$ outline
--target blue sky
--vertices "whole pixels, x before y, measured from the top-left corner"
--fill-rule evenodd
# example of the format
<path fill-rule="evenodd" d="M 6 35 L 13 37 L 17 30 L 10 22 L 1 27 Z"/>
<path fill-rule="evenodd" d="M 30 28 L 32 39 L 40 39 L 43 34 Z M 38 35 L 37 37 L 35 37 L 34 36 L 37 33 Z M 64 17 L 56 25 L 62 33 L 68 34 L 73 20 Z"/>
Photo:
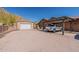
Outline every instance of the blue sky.
<path fill-rule="evenodd" d="M 23 18 L 31 20 L 34 22 L 38 21 L 43 18 L 49 18 L 55 16 L 53 17 L 66 16 L 79 16 L 79 7 L 6 7 L 5 9 L 9 12 L 23 17 Z"/>

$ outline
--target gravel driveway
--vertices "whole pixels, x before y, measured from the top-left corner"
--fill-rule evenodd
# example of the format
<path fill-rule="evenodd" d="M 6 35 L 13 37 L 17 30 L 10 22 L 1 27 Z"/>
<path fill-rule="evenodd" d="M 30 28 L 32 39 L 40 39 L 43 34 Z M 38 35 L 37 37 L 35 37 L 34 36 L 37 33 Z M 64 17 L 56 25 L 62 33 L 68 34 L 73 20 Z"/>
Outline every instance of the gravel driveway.
<path fill-rule="evenodd" d="M 68 52 L 75 51 L 79 51 L 79 41 L 74 39 L 74 34 L 70 34 L 68 33 L 63 36 L 61 34 L 57 33 L 49 33 L 36 30 L 29 30 L 25 31 L 16 31 L 9 33 L 6 35 L 4 36 L 6 37 L 0 38 L 0 51 L 3 52 L 1 51 L 8 52 L 52 52 L 56 51 L 61 52 L 59 51 L 63 52 L 66 51 L 64 52 L 68 51 L 66 52 L 70 51 Z"/>

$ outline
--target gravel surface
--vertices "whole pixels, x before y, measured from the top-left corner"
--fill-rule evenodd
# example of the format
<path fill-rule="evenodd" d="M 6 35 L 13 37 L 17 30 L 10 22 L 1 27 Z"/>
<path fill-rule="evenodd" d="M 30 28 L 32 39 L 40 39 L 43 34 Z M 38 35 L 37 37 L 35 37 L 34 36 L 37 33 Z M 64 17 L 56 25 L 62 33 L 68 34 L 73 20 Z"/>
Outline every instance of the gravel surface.
<path fill-rule="evenodd" d="M 75 52 L 79 51 L 79 40 L 74 39 L 75 34 L 67 33 L 64 34 L 66 35 L 61 35 L 61 33 L 54 33 L 44 32 L 36 30 L 28 30 L 24 31 L 14 31 L 7 34 L 2 38 L 0 38 L 0 51 L 3 52 Z"/>

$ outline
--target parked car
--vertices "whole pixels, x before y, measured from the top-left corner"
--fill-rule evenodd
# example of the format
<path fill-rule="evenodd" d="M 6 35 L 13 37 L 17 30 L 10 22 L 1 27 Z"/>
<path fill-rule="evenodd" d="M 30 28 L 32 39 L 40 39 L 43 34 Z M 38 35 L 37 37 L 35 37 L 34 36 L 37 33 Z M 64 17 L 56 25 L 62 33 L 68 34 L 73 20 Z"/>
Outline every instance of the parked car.
<path fill-rule="evenodd" d="M 53 24 L 49 24 L 51 25 L 46 26 L 44 30 L 45 31 L 50 31 L 54 32 L 62 30 L 61 29 L 61 27 L 57 27 L 57 26 Z"/>
<path fill-rule="evenodd" d="M 51 31 L 56 32 L 56 25 L 49 25 L 45 27 L 44 31 Z"/>

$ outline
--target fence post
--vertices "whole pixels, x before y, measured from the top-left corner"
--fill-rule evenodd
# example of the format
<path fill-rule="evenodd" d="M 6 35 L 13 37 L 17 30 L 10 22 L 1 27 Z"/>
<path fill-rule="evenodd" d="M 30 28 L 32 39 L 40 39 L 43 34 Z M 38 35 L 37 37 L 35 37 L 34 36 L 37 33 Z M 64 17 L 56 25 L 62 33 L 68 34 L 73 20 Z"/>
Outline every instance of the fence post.
<path fill-rule="evenodd" d="M 2 24 L 2 34 L 4 29 L 3 25 Z"/>

